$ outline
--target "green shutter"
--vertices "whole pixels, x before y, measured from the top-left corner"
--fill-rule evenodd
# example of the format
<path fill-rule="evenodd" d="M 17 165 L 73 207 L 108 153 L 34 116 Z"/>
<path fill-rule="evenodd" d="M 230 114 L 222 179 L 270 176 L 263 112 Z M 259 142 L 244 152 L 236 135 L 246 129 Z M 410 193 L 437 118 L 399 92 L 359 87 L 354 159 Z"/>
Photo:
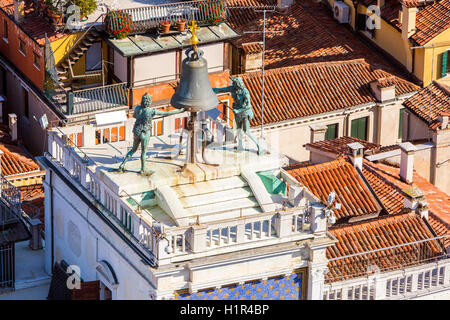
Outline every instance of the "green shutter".
<path fill-rule="evenodd" d="M 447 75 L 448 67 L 448 51 L 446 51 L 442 53 L 441 71 L 441 77 L 445 77 Z"/>
<path fill-rule="evenodd" d="M 357 138 L 364 140 L 367 140 L 367 116 L 363 118 L 355 119 L 351 121 L 351 136 Z"/>
<path fill-rule="evenodd" d="M 403 127 L 403 114 L 404 108 L 401 108 L 400 111 L 399 120 L 399 124 L 398 139 L 402 139 Z"/>
<path fill-rule="evenodd" d="M 325 134 L 325 140 L 329 140 L 332 139 L 337 138 L 337 132 L 338 124 L 332 124 L 327 126 L 327 130 Z"/>

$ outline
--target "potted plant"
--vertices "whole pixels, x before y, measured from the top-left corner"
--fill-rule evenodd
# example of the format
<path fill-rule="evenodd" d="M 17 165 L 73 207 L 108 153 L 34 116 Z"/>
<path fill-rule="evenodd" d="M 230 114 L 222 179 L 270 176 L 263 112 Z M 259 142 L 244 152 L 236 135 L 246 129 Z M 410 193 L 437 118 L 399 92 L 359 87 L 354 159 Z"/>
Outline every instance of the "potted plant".
<path fill-rule="evenodd" d="M 106 15 L 105 20 L 105 24 L 107 32 L 115 38 L 118 39 L 122 39 L 127 38 L 128 34 L 133 30 L 133 24 L 131 16 L 127 13 L 119 10 L 114 10 L 116 11 L 111 11 Z"/>
<path fill-rule="evenodd" d="M 163 33 L 168 33 L 170 29 L 171 23 L 171 22 L 167 20 L 164 20 L 160 22 L 160 32 Z"/>
<path fill-rule="evenodd" d="M 89 15 L 94 12 L 97 8 L 98 7 L 97 2 L 96 0 L 73 0 L 73 3 L 80 8 L 80 15 L 82 19 L 82 21 L 85 20 L 87 20 L 88 15 Z"/>
<path fill-rule="evenodd" d="M 176 20 L 176 25 L 177 31 L 184 31 L 185 29 L 186 24 L 186 20 L 181 18 L 180 18 Z"/>

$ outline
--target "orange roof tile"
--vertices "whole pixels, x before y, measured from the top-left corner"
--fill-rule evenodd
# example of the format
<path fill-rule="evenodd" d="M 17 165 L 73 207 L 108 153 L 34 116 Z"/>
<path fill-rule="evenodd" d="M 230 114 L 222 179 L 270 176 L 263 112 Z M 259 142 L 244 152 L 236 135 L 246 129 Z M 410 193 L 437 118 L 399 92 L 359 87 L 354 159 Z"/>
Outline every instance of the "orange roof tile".
<path fill-rule="evenodd" d="M 24 20 L 19 24 L 22 29 L 33 39 L 40 45 L 43 46 L 45 43 L 45 33 L 50 41 L 51 42 L 65 37 L 69 35 L 62 32 L 57 32 L 48 24 L 34 7 L 34 0 L 25 0 L 25 11 L 24 9 L 25 16 Z M 14 20 L 14 0 L 0 0 L 0 7 L 9 15 L 12 20 Z"/>
<path fill-rule="evenodd" d="M 433 230 L 435 231 L 438 236 L 450 235 L 450 224 L 445 222 L 434 214 L 430 212 L 428 221 Z M 446 248 L 450 248 L 450 237 L 447 237 L 442 239 Z"/>
<path fill-rule="evenodd" d="M 40 167 L 30 158 L 23 152 L 21 148 L 15 146 L 9 145 L 0 145 L 0 149 L 3 153 L 0 158 L 1 166 L 1 174 L 7 178 L 11 178 L 15 175 L 20 174 L 29 173 L 40 170 Z"/>
<path fill-rule="evenodd" d="M 343 227 L 331 228 L 330 232 L 339 240 L 335 245 L 327 248 L 327 258 L 332 259 L 350 255 L 404 244 L 416 241 L 429 239 L 435 237 L 425 222 L 415 213 L 402 214 L 384 217 Z M 397 269 L 416 264 L 425 260 L 444 255 L 445 253 L 441 242 L 435 240 L 391 249 L 331 261 L 328 263 L 329 271 L 325 278 L 327 282 L 338 281 L 367 274 L 369 265 L 377 266 L 381 271 Z"/>
<path fill-rule="evenodd" d="M 437 129 L 440 125 L 438 118 L 440 114 L 445 114 L 450 112 L 450 89 L 447 87 L 434 81 L 433 83 L 424 88 L 404 102 L 403 105 L 406 107 L 433 129 Z"/>
<path fill-rule="evenodd" d="M 365 151 L 380 148 L 381 146 L 377 144 L 353 137 L 344 136 L 342 137 L 332 139 L 319 141 L 314 143 L 308 143 L 304 146 L 310 147 L 324 151 L 328 152 L 335 153 L 337 157 L 344 155 L 348 153 L 348 144 L 357 142 L 363 145 Z"/>
<path fill-rule="evenodd" d="M 351 163 L 347 159 L 342 158 L 321 164 L 297 168 L 294 166 L 284 169 L 297 180 L 304 185 L 316 196 L 322 201 L 326 202 L 329 194 L 333 190 L 336 194 L 336 202 L 342 205 L 341 209 L 335 211 L 336 217 L 339 219 L 365 215 L 368 214 L 379 213 L 380 209 L 373 194 L 369 190 Z"/>
<path fill-rule="evenodd" d="M 429 210 L 443 221 L 450 224 L 450 196 L 445 193 L 429 182 L 415 172 L 413 174 L 413 185 L 416 186 L 424 192 L 426 201 L 428 204 Z M 364 166 L 377 173 L 380 178 L 391 183 L 400 190 L 402 190 L 412 187 L 400 179 L 399 168 L 380 163 L 375 163 L 367 161 Z"/>
<path fill-rule="evenodd" d="M 407 7 L 418 7 L 418 11 L 416 15 L 416 31 L 410 38 L 420 45 L 424 45 L 450 27 L 450 0 L 426 1 L 413 0 L 412 1 L 403 1 Z M 401 29 L 401 24 L 398 19 L 399 13 L 402 7 L 400 1 L 391 0 L 393 1 L 385 1 L 385 5 L 381 10 L 381 16 L 388 22 L 400 31 Z M 366 6 L 376 5 L 377 0 L 363 0 L 362 4 Z"/>
<path fill-rule="evenodd" d="M 264 124 L 268 124 L 318 114 L 329 112 L 376 101 L 375 97 L 371 94 L 369 82 L 392 75 L 379 69 L 373 69 L 362 58 L 357 60 L 322 63 L 314 63 L 269 70 L 265 74 L 265 111 Z M 251 95 L 251 102 L 255 116 L 251 121 L 252 126 L 260 125 L 261 117 L 262 72 L 253 72 L 240 75 Z M 396 94 L 400 95 L 413 92 L 419 89 L 416 85 L 395 76 L 392 81 L 396 84 Z"/>

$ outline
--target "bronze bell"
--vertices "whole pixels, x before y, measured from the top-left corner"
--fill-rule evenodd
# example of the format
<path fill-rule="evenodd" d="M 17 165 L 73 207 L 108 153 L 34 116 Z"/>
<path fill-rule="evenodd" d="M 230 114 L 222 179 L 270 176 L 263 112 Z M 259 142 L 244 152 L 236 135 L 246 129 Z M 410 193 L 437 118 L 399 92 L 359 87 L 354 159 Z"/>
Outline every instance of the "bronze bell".
<path fill-rule="evenodd" d="M 190 48 L 185 52 L 188 57 L 184 59 L 182 65 L 182 72 L 179 84 L 174 95 L 171 97 L 171 105 L 177 109 L 184 108 L 188 111 L 195 112 L 208 111 L 218 106 L 219 101 L 211 86 L 208 75 L 207 61 L 203 58 L 202 59 L 203 50 Z"/>

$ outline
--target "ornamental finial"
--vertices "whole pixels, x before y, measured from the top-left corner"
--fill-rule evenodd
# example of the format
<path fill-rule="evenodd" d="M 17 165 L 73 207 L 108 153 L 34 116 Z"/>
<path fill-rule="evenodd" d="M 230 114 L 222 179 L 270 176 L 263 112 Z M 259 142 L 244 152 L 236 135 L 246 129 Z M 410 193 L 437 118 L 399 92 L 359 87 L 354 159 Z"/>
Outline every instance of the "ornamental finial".
<path fill-rule="evenodd" d="M 188 28 L 191 32 L 192 35 L 190 41 L 191 45 L 193 46 L 195 51 L 197 51 L 197 45 L 199 41 L 198 37 L 196 35 L 196 30 L 198 30 L 200 29 L 194 20 L 192 20 L 191 25 L 188 26 Z"/>

